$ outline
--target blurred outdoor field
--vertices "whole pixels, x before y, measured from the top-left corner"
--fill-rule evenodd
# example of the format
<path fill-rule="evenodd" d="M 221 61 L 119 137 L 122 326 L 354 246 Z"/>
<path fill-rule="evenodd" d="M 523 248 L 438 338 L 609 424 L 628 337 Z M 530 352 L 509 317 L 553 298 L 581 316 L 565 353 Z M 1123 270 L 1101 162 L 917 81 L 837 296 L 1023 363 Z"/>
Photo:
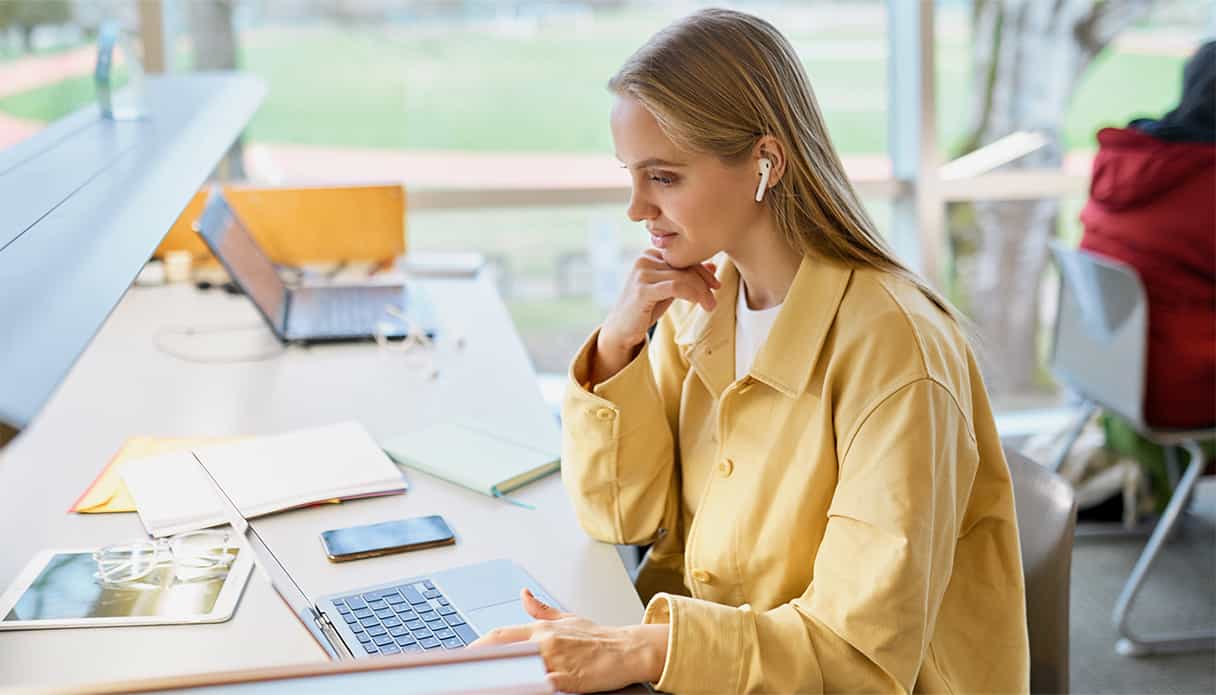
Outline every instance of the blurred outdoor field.
<path fill-rule="evenodd" d="M 475 18 L 353 25 L 322 21 L 273 24 L 245 15 L 239 30 L 240 66 L 266 80 L 267 97 L 246 133 L 248 143 L 409 150 L 454 150 L 478 152 L 612 154 L 607 118 L 612 98 L 604 87 L 609 76 L 648 36 L 687 10 L 625 5 L 623 9 L 502 19 Z M 587 250 L 595 229 L 616 237 L 623 257 L 643 247 L 645 235 L 616 208 L 604 207 L 414 212 L 407 223 L 412 248 L 473 248 L 489 254 L 501 275 L 508 303 L 540 371 L 562 371 L 571 353 L 604 312 L 587 294 Z M 790 37 L 803 61 L 841 155 L 884 155 L 887 147 L 887 76 L 886 13 L 882 2 L 869 5 L 758 6 L 753 10 L 769 18 Z M 1135 116 L 1160 114 L 1177 100 L 1183 51 L 1152 52 L 1118 45 L 1102 54 L 1079 85 L 1064 130 L 1068 149 L 1092 150 L 1094 132 L 1103 125 L 1122 125 Z M 970 49 L 966 6 L 956 3 L 941 6 L 937 26 L 939 140 L 948 155 L 956 148 L 967 126 Z M 68 75 L 13 94 L 0 87 L 0 116 L 41 124 L 60 118 L 94 99 L 91 74 Z M 866 201 L 880 229 L 888 226 L 886 201 Z M 1064 235 L 1075 234 L 1075 200 L 1061 219 Z M 183 43 L 176 48 L 176 68 L 190 68 L 189 47 Z M 29 58 L 7 49 L 0 53 L 0 66 Z M 1162 29 L 1147 23 L 1132 31 L 1151 34 Z"/>

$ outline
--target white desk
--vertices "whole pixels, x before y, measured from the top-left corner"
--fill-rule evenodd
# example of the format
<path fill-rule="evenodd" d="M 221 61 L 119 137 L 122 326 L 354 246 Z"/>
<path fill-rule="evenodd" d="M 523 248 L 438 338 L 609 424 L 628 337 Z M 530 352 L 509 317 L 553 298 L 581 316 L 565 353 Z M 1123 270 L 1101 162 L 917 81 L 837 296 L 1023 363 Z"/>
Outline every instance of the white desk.
<path fill-rule="evenodd" d="M 369 344 L 296 348 L 263 362 L 203 365 L 184 362 L 155 349 L 155 335 L 166 326 L 257 325 L 258 319 L 247 299 L 185 287 L 131 289 L 38 419 L 0 458 L 0 505 L 4 542 L 0 558 L 0 583 L 7 584 L 37 550 L 48 547 L 93 546 L 138 537 L 144 532 L 135 514 L 77 515 L 65 512 L 128 435 L 173 436 L 264 434 L 356 418 L 378 439 L 447 418 L 480 421 L 526 441 L 557 443 L 558 427 L 540 397 L 533 370 L 504 307 L 488 280 L 436 280 L 426 285 L 448 330 L 466 337 L 463 350 L 441 349 L 438 380 L 430 381 L 404 365 L 404 357 Z M 288 512 L 257 521 L 256 526 L 305 591 L 312 596 L 497 557 L 514 558 L 568 609 L 607 625 L 639 622 L 643 609 L 613 546 L 590 541 L 578 525 L 557 475 L 521 489 L 516 497 L 538 506 L 536 511 L 515 507 L 410 470 L 408 494 Z M 76 683 L 320 660 L 325 656 L 274 593 L 262 575 L 255 572 L 231 622 L 214 625 L 0 632 L 0 686 Z M 432 513 L 444 514 L 458 536 L 456 546 L 333 565 L 323 556 L 317 536 L 324 529 Z"/>

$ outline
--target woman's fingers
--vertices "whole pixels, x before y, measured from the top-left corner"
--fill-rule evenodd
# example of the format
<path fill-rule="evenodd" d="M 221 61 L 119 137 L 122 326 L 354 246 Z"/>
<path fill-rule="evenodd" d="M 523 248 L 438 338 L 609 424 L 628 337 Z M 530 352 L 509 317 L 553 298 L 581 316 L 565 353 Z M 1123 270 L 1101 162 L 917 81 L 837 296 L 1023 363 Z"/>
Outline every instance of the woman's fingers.
<path fill-rule="evenodd" d="M 635 262 L 629 282 L 635 289 L 630 290 L 645 301 L 653 303 L 653 307 L 643 319 L 650 321 L 656 320 L 667 307 L 672 299 L 679 298 L 701 305 L 706 311 L 712 311 L 717 303 L 713 291 L 721 287 L 721 283 L 715 276 L 716 266 L 713 262 L 700 263 L 684 268 L 677 268 L 667 265 L 658 249 L 646 249 Z"/>
<path fill-rule="evenodd" d="M 469 647 L 474 647 L 505 644 L 530 640 L 534 627 L 530 625 L 519 625 L 493 629 L 470 644 Z"/>
<path fill-rule="evenodd" d="M 654 248 L 650 247 L 643 250 L 639 258 L 652 260 L 664 266 L 668 265 L 663 259 L 662 252 Z"/>
<path fill-rule="evenodd" d="M 670 306 L 674 299 L 667 299 L 661 301 L 654 306 L 652 313 L 655 317 L 661 317 Z"/>
<path fill-rule="evenodd" d="M 529 589 L 525 588 L 521 590 L 521 598 L 523 606 L 530 616 L 539 620 L 557 620 L 566 617 L 571 614 L 565 613 L 547 604 L 535 597 Z"/>
<path fill-rule="evenodd" d="M 639 287 L 649 302 L 674 297 L 700 304 L 709 312 L 717 304 L 713 291 L 720 283 L 710 274 L 699 266 L 695 266 L 686 270 L 666 269 L 648 269 L 639 271 L 636 275 Z M 656 295 L 652 292 L 646 294 L 647 289 L 656 287 L 662 289 L 670 288 L 672 293 Z"/>
<path fill-rule="evenodd" d="M 712 311 L 716 304 L 716 300 L 708 288 L 699 279 L 695 280 L 680 277 L 674 279 L 666 280 L 647 285 L 642 288 L 643 295 L 646 299 L 657 303 L 674 298 L 682 299 L 699 304 L 707 311 Z"/>
<path fill-rule="evenodd" d="M 714 289 L 719 289 L 721 284 L 714 274 L 714 271 L 709 269 L 706 264 L 699 264 L 692 267 L 704 280 L 709 288 Z"/>
<path fill-rule="evenodd" d="M 562 693 L 567 692 L 578 692 L 577 686 L 571 674 L 555 671 L 546 674 L 546 679 L 550 687 L 556 692 Z"/>

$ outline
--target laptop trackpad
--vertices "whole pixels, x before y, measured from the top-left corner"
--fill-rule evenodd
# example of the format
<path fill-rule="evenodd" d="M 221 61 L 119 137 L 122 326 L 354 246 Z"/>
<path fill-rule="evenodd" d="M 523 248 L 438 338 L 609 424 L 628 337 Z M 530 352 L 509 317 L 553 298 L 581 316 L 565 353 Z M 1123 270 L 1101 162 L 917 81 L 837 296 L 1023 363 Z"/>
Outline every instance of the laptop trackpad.
<path fill-rule="evenodd" d="M 479 635 L 483 635 L 490 630 L 499 627 L 532 623 L 536 620 L 528 615 L 519 600 L 508 602 L 465 612 L 466 619 L 475 628 Z"/>

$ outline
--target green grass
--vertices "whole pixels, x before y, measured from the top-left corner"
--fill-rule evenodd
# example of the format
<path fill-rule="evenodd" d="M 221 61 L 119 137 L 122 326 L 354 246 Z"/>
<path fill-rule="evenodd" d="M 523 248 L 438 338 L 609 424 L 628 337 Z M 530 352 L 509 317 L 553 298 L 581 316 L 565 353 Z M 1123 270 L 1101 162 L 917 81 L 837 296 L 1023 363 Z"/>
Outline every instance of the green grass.
<path fill-rule="evenodd" d="M 460 32 L 444 39 L 414 39 L 385 32 L 267 31 L 244 42 L 243 63 L 271 86 L 266 100 L 249 129 L 253 140 L 411 149 L 510 150 L 578 152 L 607 152 L 612 148 L 606 121 L 611 99 L 604 82 L 636 46 L 637 38 L 608 31 L 585 37 L 569 37 L 558 31 L 521 40 L 477 31 Z M 824 76 L 815 81 L 822 102 L 830 105 L 833 94 L 856 94 L 858 84 L 883 83 L 886 67 L 878 60 L 807 63 L 808 70 Z M 828 111 L 829 122 L 845 151 L 884 151 L 886 115 L 867 106 L 864 111 Z M 332 65 L 311 60 L 301 63 L 301 56 L 343 56 Z"/>
<path fill-rule="evenodd" d="M 606 119 L 612 101 L 603 84 L 635 47 L 670 18 L 656 13 L 598 17 L 592 30 L 578 36 L 565 27 L 543 28 L 524 38 L 472 28 L 446 31 L 441 35 L 399 29 L 344 28 L 265 29 L 241 35 L 242 66 L 267 81 L 268 95 L 248 129 L 252 141 L 378 148 L 609 153 L 612 147 Z M 514 292 L 507 305 L 539 369 L 558 372 L 604 312 L 586 297 L 556 297 L 558 259 L 586 251 L 590 230 L 607 223 L 615 228 L 624 254 L 645 246 L 645 234 L 614 205 L 574 208 L 411 212 L 408 233 L 412 249 L 476 249 L 508 265 Z M 887 71 L 881 34 L 854 27 L 828 32 L 791 23 L 790 39 L 801 54 L 838 150 L 844 154 L 880 154 L 887 151 Z M 1121 125 L 1138 115 L 1160 115 L 1177 100 L 1182 58 L 1108 53 L 1099 58 L 1078 86 L 1065 123 L 1066 147 L 1092 148 L 1094 130 L 1103 125 Z M 965 41 L 951 38 L 937 44 L 938 131 L 943 152 L 953 152 L 964 133 L 968 111 L 969 58 Z M 91 77 L 86 76 L 0 99 L 0 111 L 44 122 L 57 119 L 94 100 Z M 1080 201 L 1065 200 L 1060 215 L 1061 235 L 1075 238 Z M 884 229 L 889 223 L 889 203 L 865 201 L 877 224 Z M 184 53 L 176 61 L 188 69 Z"/>
<path fill-rule="evenodd" d="M 573 331 L 580 339 L 585 338 L 604 316 L 604 311 L 596 307 L 590 298 L 577 298 L 534 300 L 516 300 L 509 303 L 508 307 L 513 319 L 521 333 L 535 334 L 550 330 L 553 326 L 574 327 Z"/>
<path fill-rule="evenodd" d="M 474 248 L 484 253 L 509 258 L 512 273 L 525 276 L 552 273 L 559 256 L 586 250 L 590 231 L 595 225 L 608 224 L 615 228 L 622 249 L 639 249 L 647 242 L 642 226 L 629 223 L 621 208 L 610 206 L 583 206 L 563 208 L 530 208 L 420 211 L 409 214 L 407 234 L 411 248 L 431 250 L 457 250 Z"/>
<path fill-rule="evenodd" d="M 96 94 L 92 75 L 71 78 L 46 86 L 0 99 L 0 110 L 17 117 L 46 122 L 57 120 L 94 101 Z M 125 68 L 119 67 L 113 72 L 114 84 L 119 87 L 126 84 L 127 76 Z"/>
<path fill-rule="evenodd" d="M 1124 127 L 1131 119 L 1139 117 L 1159 117 L 1176 105 L 1181 95 L 1182 67 L 1186 58 L 1170 56 L 1159 56 L 1106 52 L 1099 57 L 1079 85 L 1065 122 L 1065 137 L 1070 147 L 1096 148 L 1095 134 L 1100 126 Z"/>
<path fill-rule="evenodd" d="M 565 28 L 541 29 L 526 37 L 512 37 L 477 28 L 455 29 L 440 36 L 399 29 L 340 28 L 267 29 L 243 33 L 241 64 L 267 81 L 268 93 L 248 132 L 254 141 L 379 148 L 493 151 L 611 152 L 607 120 L 611 99 L 603 83 L 647 34 L 668 21 L 664 15 L 608 15 L 582 36 Z M 863 50 L 836 57 L 830 47 L 847 45 L 850 36 L 865 45 L 882 46 L 881 34 L 819 33 L 808 30 L 789 34 L 802 55 L 838 150 L 845 154 L 884 153 L 887 147 L 886 64 L 880 49 L 869 59 Z M 1177 99 L 1182 58 L 1108 53 L 1100 57 L 1081 81 L 1065 122 L 1066 147 L 1093 147 L 1093 131 L 1106 124 L 1122 125 L 1135 115 L 1159 115 Z M 957 145 L 967 124 L 968 48 L 960 39 L 943 39 L 937 46 L 939 136 L 946 151 Z M 93 100 L 92 80 L 86 76 L 0 99 L 0 110 L 23 118 L 51 122 Z"/>

